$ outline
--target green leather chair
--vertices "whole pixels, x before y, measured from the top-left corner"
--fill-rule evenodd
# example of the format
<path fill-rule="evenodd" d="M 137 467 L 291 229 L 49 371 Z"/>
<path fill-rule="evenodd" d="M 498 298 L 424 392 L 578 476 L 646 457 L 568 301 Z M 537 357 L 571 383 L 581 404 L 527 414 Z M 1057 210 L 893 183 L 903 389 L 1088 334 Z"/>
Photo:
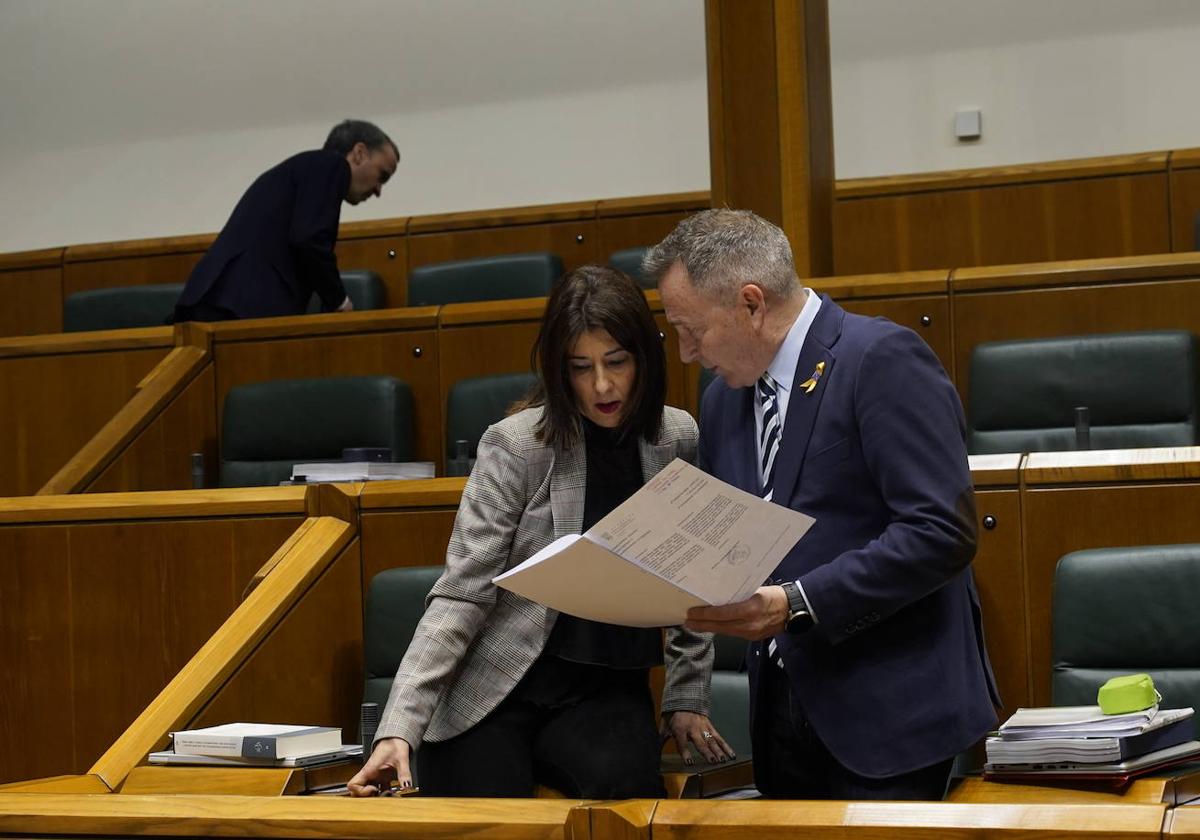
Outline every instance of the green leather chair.
<path fill-rule="evenodd" d="M 462 379 L 452 385 L 447 396 L 446 422 L 447 432 L 447 456 L 454 456 L 456 440 L 465 440 L 469 441 L 469 457 L 476 457 L 479 439 L 489 426 L 505 417 L 511 405 L 528 394 L 536 381 L 536 375 L 527 372 L 495 375 Z"/>
<path fill-rule="evenodd" d="M 380 275 L 374 271 L 362 269 L 348 269 L 340 272 L 342 283 L 356 311 L 363 310 L 374 310 L 386 308 L 386 290 Z M 308 314 L 317 314 L 321 312 L 321 300 L 315 293 L 311 299 L 307 310 Z"/>
<path fill-rule="evenodd" d="M 1052 696 L 1054 705 L 1095 705 L 1098 688 L 1111 677 L 1131 673 L 1150 673 L 1162 697 L 1161 708 L 1200 707 L 1200 611 L 1197 607 L 1197 595 L 1200 591 L 1200 543 L 1082 550 L 1062 556 L 1056 567 L 1053 596 L 1053 657 Z"/>
<path fill-rule="evenodd" d="M 711 710 L 710 719 L 739 758 L 747 758 L 752 755 L 749 715 L 749 686 L 744 661 L 748 646 L 743 639 L 717 634 L 713 636 L 715 653 L 712 677 Z"/>
<path fill-rule="evenodd" d="M 427 594 L 444 570 L 443 566 L 389 568 L 375 575 L 368 587 L 364 619 L 364 702 L 377 702 L 381 710 L 386 702 L 392 681 L 424 611 Z M 712 722 L 740 757 L 750 757 L 748 678 L 742 666 L 747 644 L 742 640 L 726 636 L 717 636 L 712 688 Z"/>
<path fill-rule="evenodd" d="M 646 247 L 635 247 L 621 250 L 614 252 L 609 256 L 608 265 L 621 271 L 633 278 L 644 288 L 655 288 L 655 283 L 647 279 L 642 272 L 642 260 L 649 249 Z"/>
<path fill-rule="evenodd" d="M 106 330 L 165 325 L 183 289 L 183 283 L 128 286 L 77 292 L 67 296 L 64 302 L 63 317 L 63 332 Z"/>
<path fill-rule="evenodd" d="M 418 623 L 424 612 L 426 598 L 434 583 L 443 572 L 444 566 L 395 567 L 379 572 L 372 578 L 368 587 L 364 618 L 364 702 L 378 702 L 381 711 L 386 702 L 394 676 L 415 632 Z"/>
<path fill-rule="evenodd" d="M 388 375 L 266 381 L 233 387 L 225 397 L 221 431 L 220 487 L 276 485 L 290 478 L 292 465 L 297 462 L 338 461 L 345 447 L 390 447 L 395 461 L 411 461 L 413 400 L 409 385 Z"/>
<path fill-rule="evenodd" d="M 971 454 L 1075 450 L 1074 408 L 1086 405 L 1090 415 L 1090 448 L 1099 449 L 1191 445 L 1197 442 L 1197 353 L 1195 336 L 1183 330 L 1092 335 L 979 344 L 972 352 L 970 366 L 968 447 Z"/>
<path fill-rule="evenodd" d="M 422 306 L 477 301 L 547 296 L 552 287 L 563 274 L 563 263 L 557 255 L 546 252 L 504 255 L 423 265 L 411 270 L 408 281 L 408 306 Z"/>

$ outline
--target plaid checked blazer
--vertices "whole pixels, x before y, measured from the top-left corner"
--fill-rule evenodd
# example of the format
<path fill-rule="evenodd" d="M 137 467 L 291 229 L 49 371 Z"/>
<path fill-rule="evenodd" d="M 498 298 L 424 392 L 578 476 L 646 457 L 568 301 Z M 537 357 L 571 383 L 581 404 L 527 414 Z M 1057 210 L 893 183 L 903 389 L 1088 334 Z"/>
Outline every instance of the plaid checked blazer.
<path fill-rule="evenodd" d="M 447 551 L 446 569 L 429 594 L 426 610 L 396 674 L 377 732 L 377 738 L 400 736 L 416 749 L 423 740 L 444 741 L 474 726 L 506 697 L 541 653 L 558 613 L 491 584 L 493 577 L 518 564 L 559 537 L 581 531 L 585 492 L 586 454 L 582 444 L 562 452 L 547 447 L 536 439 L 533 429 L 542 409 L 533 407 L 513 415 L 488 428 L 480 441 L 477 461 L 465 488 Z M 667 670 L 662 712 L 688 710 L 708 715 L 713 652 L 710 635 L 669 628 L 665 653 Z M 662 432 L 656 443 L 639 442 L 643 477 L 648 480 L 676 457 L 695 459 L 697 426 L 687 412 L 665 407 Z"/>

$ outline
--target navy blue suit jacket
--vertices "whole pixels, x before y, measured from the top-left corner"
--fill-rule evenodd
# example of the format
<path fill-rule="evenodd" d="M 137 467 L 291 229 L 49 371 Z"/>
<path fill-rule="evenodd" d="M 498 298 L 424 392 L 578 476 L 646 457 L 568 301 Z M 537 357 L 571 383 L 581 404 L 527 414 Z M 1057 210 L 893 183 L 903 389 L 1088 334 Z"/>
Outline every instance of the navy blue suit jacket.
<path fill-rule="evenodd" d="M 775 580 L 799 580 L 819 622 L 807 632 L 777 636 L 790 683 L 817 735 L 843 766 L 868 778 L 891 776 L 928 766 L 968 748 L 995 725 L 998 698 L 983 642 L 979 603 L 970 567 L 975 548 L 975 509 L 965 443 L 965 425 L 959 397 L 933 352 L 916 334 L 887 320 L 850 314 L 824 296 L 798 360 L 775 468 L 774 501 L 815 517 L 816 523 L 777 567 Z M 716 379 L 703 395 L 698 461 L 711 475 L 760 495 L 752 388 L 732 389 Z M 760 666 L 767 666 L 762 643 L 750 648 L 751 712 L 754 723 Z M 769 733 L 753 725 L 755 754 L 768 748 Z M 821 362 L 826 364 L 811 393 L 802 388 Z"/>
<path fill-rule="evenodd" d="M 334 311 L 346 298 L 334 253 L 342 202 L 350 184 L 350 167 L 344 156 L 331 151 L 318 150 L 296 154 L 259 176 L 245 192 L 215 242 L 193 270 L 180 297 L 175 320 L 187 320 L 191 308 L 200 302 L 225 310 L 240 318 L 304 314 L 314 291 L 321 297 L 323 311 Z"/>

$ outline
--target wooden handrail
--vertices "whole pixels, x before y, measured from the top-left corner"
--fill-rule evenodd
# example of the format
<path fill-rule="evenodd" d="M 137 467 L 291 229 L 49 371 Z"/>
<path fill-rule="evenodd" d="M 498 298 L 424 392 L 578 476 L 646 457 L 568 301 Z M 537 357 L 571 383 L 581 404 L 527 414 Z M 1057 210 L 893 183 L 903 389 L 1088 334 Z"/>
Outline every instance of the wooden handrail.
<path fill-rule="evenodd" d="M 53 794 L 38 795 L 0 794 L 0 831 L 8 836 L 34 834 L 105 836 L 163 835 L 283 838 L 395 838 L 468 837 L 480 840 L 588 840 L 592 833 L 567 833 L 570 812 L 581 804 L 577 799 L 485 799 L 465 800 L 411 797 L 404 800 L 313 796 L 299 797 L 192 795 L 127 795 L 88 797 Z"/>
<path fill-rule="evenodd" d="M 60 495 L 81 492 L 115 460 L 133 441 L 212 361 L 207 348 L 186 345 L 174 347 L 138 385 L 133 395 L 117 413 L 38 491 L 37 495 Z"/>
<path fill-rule="evenodd" d="M 116 789 L 132 768 L 143 761 L 149 752 L 163 745 L 170 731 L 188 725 L 227 681 L 234 675 L 355 535 L 355 525 L 330 516 L 308 517 L 298 529 L 300 535 L 285 542 L 276 554 L 273 569 L 95 764 L 88 773 L 98 776 L 111 788 Z"/>

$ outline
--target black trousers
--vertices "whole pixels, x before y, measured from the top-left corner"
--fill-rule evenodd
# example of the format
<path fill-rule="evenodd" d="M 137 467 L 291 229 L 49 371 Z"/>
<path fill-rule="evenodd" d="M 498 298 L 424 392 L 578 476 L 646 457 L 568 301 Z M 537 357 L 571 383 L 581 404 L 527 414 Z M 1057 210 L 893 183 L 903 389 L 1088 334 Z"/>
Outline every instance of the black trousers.
<path fill-rule="evenodd" d="M 529 797 L 538 783 L 551 787 L 571 798 L 663 798 L 666 794 L 659 771 L 661 745 L 645 668 L 627 671 L 569 662 L 549 656 L 539 659 L 510 695 L 477 725 L 446 742 L 423 742 L 416 754 L 416 780 L 424 794 L 436 796 Z"/>
<path fill-rule="evenodd" d="M 759 691 L 767 694 L 759 710 L 766 716 L 771 736 L 764 756 L 754 752 L 756 784 L 764 796 L 771 798 L 857 800 L 942 800 L 953 764 L 953 758 L 902 775 L 880 778 L 859 776 L 843 766 L 833 757 L 813 729 L 792 693 L 786 674 L 775 665 L 763 665 Z"/>

